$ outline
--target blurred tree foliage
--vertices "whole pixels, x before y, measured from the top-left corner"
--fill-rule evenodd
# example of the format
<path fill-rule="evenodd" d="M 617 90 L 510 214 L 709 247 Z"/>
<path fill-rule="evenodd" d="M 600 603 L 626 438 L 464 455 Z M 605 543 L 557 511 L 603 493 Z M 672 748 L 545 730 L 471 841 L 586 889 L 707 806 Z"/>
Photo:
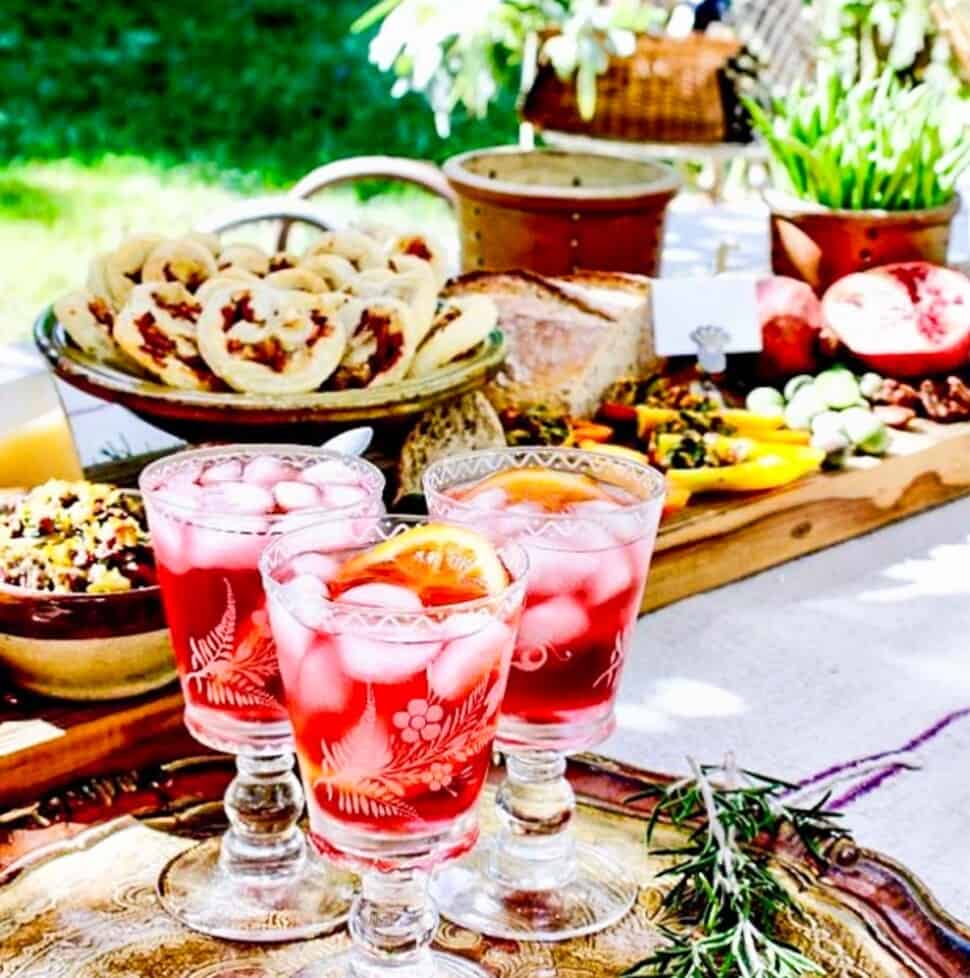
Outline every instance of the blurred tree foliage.
<path fill-rule="evenodd" d="M 487 122 L 458 118 L 448 144 L 439 139 L 424 101 L 417 95 L 395 100 L 388 93 L 386 79 L 367 62 L 368 35 L 351 35 L 349 26 L 367 5 L 366 0 L 171 0 L 159 4 L 138 0 L 3 0 L 0 7 L 0 153 L 5 161 L 66 158 L 92 162 L 108 154 L 136 155 L 164 165 L 187 164 L 239 186 L 257 181 L 284 186 L 323 161 L 352 154 L 388 153 L 440 159 L 464 148 L 515 138 L 514 92 L 505 92 Z"/>

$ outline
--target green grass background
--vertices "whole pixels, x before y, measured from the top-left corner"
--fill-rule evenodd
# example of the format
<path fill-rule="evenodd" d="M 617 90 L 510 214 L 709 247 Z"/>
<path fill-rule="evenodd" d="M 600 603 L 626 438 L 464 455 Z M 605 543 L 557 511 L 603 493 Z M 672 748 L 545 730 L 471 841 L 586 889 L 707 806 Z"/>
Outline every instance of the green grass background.
<path fill-rule="evenodd" d="M 367 62 L 368 36 L 350 36 L 349 25 L 368 5 L 367 0 L 175 0 L 151 4 L 141 0 L 3 0 L 0 15 L 0 341 L 24 334 L 35 311 L 59 292 L 81 282 L 88 258 L 136 227 L 176 232 L 238 195 L 286 188 L 310 168 L 349 155 L 384 153 L 440 160 L 465 148 L 514 140 L 516 123 L 512 96 L 507 97 L 485 122 L 460 118 L 447 142 L 438 138 L 425 103 L 417 95 L 394 101 L 388 93 L 390 81 Z M 339 210 L 407 221 L 410 214 L 439 220 L 435 207 L 379 186 L 335 194 L 331 204 Z"/>

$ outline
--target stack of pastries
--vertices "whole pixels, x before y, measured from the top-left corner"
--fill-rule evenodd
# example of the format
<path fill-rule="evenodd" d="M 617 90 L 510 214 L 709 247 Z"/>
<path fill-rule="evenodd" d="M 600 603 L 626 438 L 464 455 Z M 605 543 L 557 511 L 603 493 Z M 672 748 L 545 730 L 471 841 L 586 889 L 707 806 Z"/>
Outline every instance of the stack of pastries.
<path fill-rule="evenodd" d="M 85 289 L 67 294 L 54 305 L 56 316 L 75 344 L 91 357 L 133 373 L 146 374 L 172 387 L 188 390 L 224 390 L 267 395 L 367 388 L 425 376 L 474 353 L 498 322 L 496 307 L 488 297 L 478 296 L 440 300 L 445 265 L 437 247 L 423 236 L 349 230 L 323 233 L 299 256 L 286 251 L 269 254 L 252 244 L 223 244 L 217 236 L 196 231 L 174 240 L 148 233 L 131 235 L 116 250 L 93 259 Z"/>

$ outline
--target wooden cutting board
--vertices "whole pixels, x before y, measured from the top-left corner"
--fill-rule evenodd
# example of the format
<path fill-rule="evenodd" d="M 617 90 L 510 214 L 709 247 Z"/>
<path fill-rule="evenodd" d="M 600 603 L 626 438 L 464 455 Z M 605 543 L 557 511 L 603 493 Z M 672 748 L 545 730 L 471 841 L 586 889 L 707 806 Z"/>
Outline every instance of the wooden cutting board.
<path fill-rule="evenodd" d="M 0 810 L 17 805 L 80 777 L 129 770 L 206 750 L 190 737 L 182 722 L 183 700 L 175 684 L 155 693 L 129 700 L 100 703 L 67 703 L 6 690 L 0 676 L 0 724 L 30 724 L 24 731 L 28 736 L 39 721 L 47 726 L 48 738 L 32 744 L 30 736 L 17 750 L 12 736 L 8 741 L 14 748 L 0 753 Z"/>
<path fill-rule="evenodd" d="M 823 473 L 775 491 L 741 496 L 723 494 L 696 498 L 684 511 L 669 519 L 661 528 L 643 603 L 644 613 L 844 541 L 970 493 L 970 422 L 944 425 L 918 419 L 911 426 L 912 430 L 894 432 L 890 454 L 883 459 L 853 458 L 846 470 Z"/>

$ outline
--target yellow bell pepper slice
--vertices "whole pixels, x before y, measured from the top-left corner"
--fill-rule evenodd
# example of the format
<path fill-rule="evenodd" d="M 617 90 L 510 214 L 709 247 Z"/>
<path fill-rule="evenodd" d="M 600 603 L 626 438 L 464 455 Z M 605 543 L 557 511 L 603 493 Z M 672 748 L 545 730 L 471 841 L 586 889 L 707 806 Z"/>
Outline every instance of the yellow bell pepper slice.
<path fill-rule="evenodd" d="M 764 443 L 808 446 L 811 441 L 811 432 L 806 430 L 786 429 L 771 431 L 764 431 L 753 433 L 739 431 L 739 435 L 746 435 L 757 441 Z"/>
<path fill-rule="evenodd" d="M 669 469 L 666 476 L 670 484 L 694 492 L 727 491 L 747 492 L 779 488 L 820 469 L 825 457 L 825 452 L 801 445 L 764 443 L 745 439 L 734 439 L 721 436 L 714 447 L 725 453 L 737 451 L 743 460 L 736 463 L 722 466 L 706 466 L 695 469 Z M 661 460 L 678 446 L 682 436 L 663 434 L 657 442 Z"/>
<path fill-rule="evenodd" d="M 668 479 L 667 482 L 667 490 L 661 519 L 663 520 L 681 511 L 686 508 L 691 498 L 692 494 L 690 490 L 678 485 L 674 484 Z"/>
<path fill-rule="evenodd" d="M 638 436 L 643 438 L 651 431 L 659 426 L 676 421 L 680 412 L 670 409 L 653 408 L 637 404 L 636 408 Z"/>
<path fill-rule="evenodd" d="M 767 432 L 776 431 L 783 428 L 785 424 L 783 415 L 763 415 L 741 409 L 727 409 L 715 413 L 728 425 L 753 437 L 755 432 Z"/>
<path fill-rule="evenodd" d="M 764 434 L 783 430 L 785 424 L 783 416 L 767 416 L 741 409 L 725 409 L 704 415 L 718 420 L 728 427 L 734 429 L 737 434 L 754 438 L 761 438 Z M 636 406 L 638 434 L 643 439 L 653 430 L 662 425 L 677 421 L 683 413 L 673 409 L 655 408 L 642 405 Z M 700 414 L 704 412 L 694 412 Z"/>
<path fill-rule="evenodd" d="M 569 420 L 570 433 L 564 445 L 568 446 L 589 442 L 599 444 L 606 444 L 614 435 L 614 429 L 610 426 L 583 419 L 585 420 Z"/>

